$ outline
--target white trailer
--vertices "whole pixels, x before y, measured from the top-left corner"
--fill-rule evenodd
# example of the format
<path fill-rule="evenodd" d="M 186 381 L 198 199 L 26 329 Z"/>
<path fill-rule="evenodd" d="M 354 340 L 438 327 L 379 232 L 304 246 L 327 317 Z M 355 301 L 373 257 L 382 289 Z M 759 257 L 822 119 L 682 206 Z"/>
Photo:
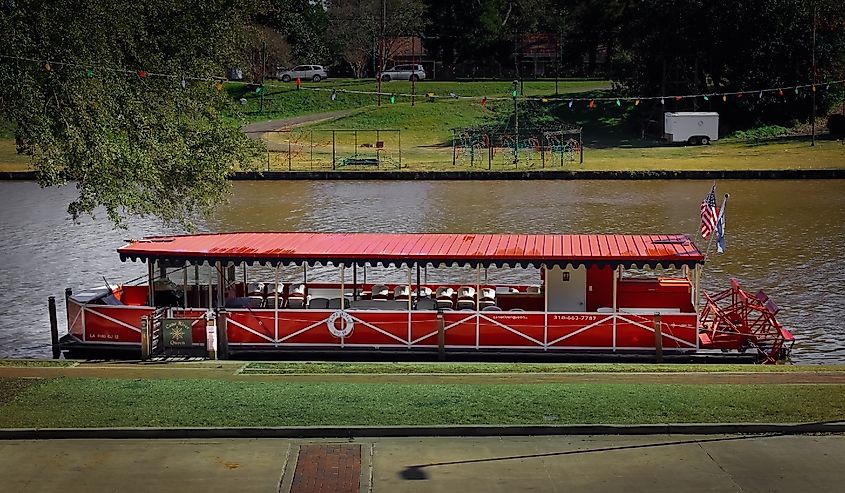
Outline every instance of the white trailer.
<path fill-rule="evenodd" d="M 719 114 L 715 112 L 666 112 L 664 115 L 664 139 L 670 142 L 686 142 L 692 145 L 708 144 L 712 141 L 718 140 L 718 130 Z"/>

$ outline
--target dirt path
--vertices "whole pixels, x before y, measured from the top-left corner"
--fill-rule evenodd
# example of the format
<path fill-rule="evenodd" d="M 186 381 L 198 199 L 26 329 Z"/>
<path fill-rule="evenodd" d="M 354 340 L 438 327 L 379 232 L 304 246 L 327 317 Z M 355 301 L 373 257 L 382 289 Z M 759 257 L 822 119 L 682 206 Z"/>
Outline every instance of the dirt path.
<path fill-rule="evenodd" d="M 826 384 L 845 385 L 845 372 L 809 372 L 767 373 L 756 372 L 694 373 L 541 373 L 457 374 L 247 374 L 239 372 L 248 362 L 221 361 L 216 362 L 182 363 L 105 363 L 101 362 L 81 363 L 72 367 L 0 367 L 0 378 L 44 378 L 79 377 L 121 379 L 175 379 L 184 378 L 235 381 L 306 383 L 310 382 L 355 383 L 371 383 L 376 380 L 381 383 L 424 384 L 537 384 L 562 383 L 691 384 L 750 384 L 767 385 L 796 384 Z"/>
<path fill-rule="evenodd" d="M 284 129 L 310 124 L 333 120 L 349 115 L 354 110 L 344 110 L 339 111 L 319 113 L 266 121 L 249 124 L 243 127 L 242 131 L 254 139 L 260 138 L 264 133 Z"/>

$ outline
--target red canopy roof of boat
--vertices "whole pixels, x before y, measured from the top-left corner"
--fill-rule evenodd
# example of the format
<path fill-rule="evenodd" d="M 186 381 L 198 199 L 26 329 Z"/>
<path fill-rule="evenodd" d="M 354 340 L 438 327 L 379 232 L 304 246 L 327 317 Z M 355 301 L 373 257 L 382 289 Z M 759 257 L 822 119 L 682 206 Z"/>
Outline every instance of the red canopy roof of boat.
<path fill-rule="evenodd" d="M 364 263 L 389 265 L 438 264 L 479 265 L 571 265 L 677 266 L 703 263 L 704 255 L 686 235 L 593 235 L 523 234 L 423 234 L 254 232 L 228 233 L 152 237 L 132 241 L 118 250 L 122 260 L 145 260 L 150 258 L 175 262 L 220 262 L 279 264 Z"/>

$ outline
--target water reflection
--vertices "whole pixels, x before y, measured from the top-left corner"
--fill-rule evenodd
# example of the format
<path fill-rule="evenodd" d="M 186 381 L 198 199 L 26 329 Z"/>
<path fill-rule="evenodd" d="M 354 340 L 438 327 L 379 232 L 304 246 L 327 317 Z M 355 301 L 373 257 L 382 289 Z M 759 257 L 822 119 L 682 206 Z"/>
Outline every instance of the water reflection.
<path fill-rule="evenodd" d="M 202 231 L 324 231 L 524 233 L 695 233 L 698 228 L 698 205 L 711 184 L 704 181 L 541 181 L 444 182 L 424 181 L 394 182 L 236 182 L 229 202 L 221 207 L 215 216 L 199 225 Z M 845 241 L 845 195 L 842 181 L 720 181 L 718 193 L 731 193 L 727 214 L 728 252 L 722 256 L 711 252 L 702 285 L 713 292 L 727 287 L 734 276 L 749 290 L 765 289 L 783 307 L 779 319 L 798 335 L 795 357 L 800 362 L 845 361 L 845 327 L 837 318 L 845 301 L 845 270 L 841 263 Z M 102 283 L 102 274 L 112 282 L 143 274 L 143 264 L 120 262 L 115 250 L 126 238 L 171 232 L 152 220 L 132 220 L 128 231 L 114 231 L 103 217 L 74 224 L 63 211 L 75 191 L 70 187 L 42 191 L 34 183 L 0 183 L 0 202 L 4 210 L 0 229 L 1 273 L 5 284 L 0 294 L 0 356 L 42 356 L 47 355 L 46 296 L 61 296 L 66 285 L 77 289 Z M 537 273 L 496 273 L 496 279 L 528 276 L 532 280 Z M 286 269 L 285 276 L 298 277 L 297 269 Z M 467 282 L 475 278 L 473 272 L 466 272 Z M 319 268 L 308 275 L 321 275 Z"/>

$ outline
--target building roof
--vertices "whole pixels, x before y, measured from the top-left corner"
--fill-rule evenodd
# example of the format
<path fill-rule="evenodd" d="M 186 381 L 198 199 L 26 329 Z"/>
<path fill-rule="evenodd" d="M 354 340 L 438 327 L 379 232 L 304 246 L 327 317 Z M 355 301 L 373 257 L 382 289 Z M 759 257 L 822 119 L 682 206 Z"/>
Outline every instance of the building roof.
<path fill-rule="evenodd" d="M 686 235 L 622 235 L 434 234 L 243 232 L 151 237 L 133 241 L 117 250 L 122 260 L 164 260 L 181 264 L 186 261 L 261 264 L 328 264 L 413 265 L 417 263 L 424 265 L 539 266 L 594 265 L 627 266 L 691 266 L 704 262 L 704 255 Z"/>

